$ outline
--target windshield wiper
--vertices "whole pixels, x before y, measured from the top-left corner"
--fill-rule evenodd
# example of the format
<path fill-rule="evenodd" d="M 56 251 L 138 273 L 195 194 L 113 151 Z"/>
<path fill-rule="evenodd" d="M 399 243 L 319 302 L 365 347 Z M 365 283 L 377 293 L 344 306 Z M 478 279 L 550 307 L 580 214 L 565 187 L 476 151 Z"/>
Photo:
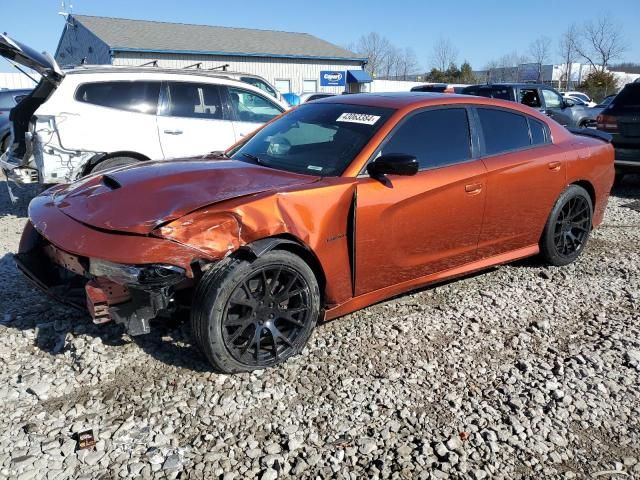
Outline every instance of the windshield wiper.
<path fill-rule="evenodd" d="M 248 153 L 244 153 L 244 151 L 241 155 L 259 165 L 263 166 L 267 166 L 266 162 L 262 159 L 255 155 Z"/>

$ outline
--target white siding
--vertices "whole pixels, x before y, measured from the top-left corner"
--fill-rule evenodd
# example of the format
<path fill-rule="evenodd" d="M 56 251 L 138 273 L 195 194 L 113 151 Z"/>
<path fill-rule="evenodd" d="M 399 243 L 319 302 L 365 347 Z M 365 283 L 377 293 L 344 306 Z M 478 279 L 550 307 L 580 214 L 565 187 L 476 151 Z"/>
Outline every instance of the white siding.
<path fill-rule="evenodd" d="M 359 61 L 331 61 L 276 58 L 225 56 L 179 54 L 160 54 L 133 52 L 114 52 L 113 65 L 139 65 L 157 59 L 159 67 L 180 68 L 202 61 L 202 68 L 207 69 L 229 63 L 229 70 L 250 73 L 260 75 L 273 85 L 277 79 L 287 79 L 291 81 L 291 88 L 293 93 L 301 93 L 303 89 L 303 80 L 318 80 L 318 90 L 333 93 L 341 93 L 346 87 L 320 87 L 320 70 L 334 70 L 345 71 L 349 69 L 362 69 Z"/>
<path fill-rule="evenodd" d="M 72 25 L 67 22 L 55 54 L 55 59 L 62 68 L 68 65 L 79 65 L 84 58 L 87 64 L 107 64 L 111 63 L 110 49 L 107 44 L 101 40 L 79 23 Z"/>
<path fill-rule="evenodd" d="M 19 72 L 13 73 L 0 73 L 0 89 L 14 89 L 33 88 L 37 85 L 33 81 L 23 74 Z M 28 71 L 29 75 L 33 77 L 34 79 L 39 81 L 40 77 L 36 72 Z"/>

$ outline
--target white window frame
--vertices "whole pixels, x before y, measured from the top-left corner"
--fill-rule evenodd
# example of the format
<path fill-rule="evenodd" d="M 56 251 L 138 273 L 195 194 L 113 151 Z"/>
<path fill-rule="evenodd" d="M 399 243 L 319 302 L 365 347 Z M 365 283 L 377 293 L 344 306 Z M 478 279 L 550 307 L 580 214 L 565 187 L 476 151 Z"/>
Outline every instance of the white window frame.
<path fill-rule="evenodd" d="M 292 83 L 290 79 L 281 78 L 279 79 L 275 79 L 274 82 L 274 86 L 281 94 L 292 93 L 291 87 L 291 83 Z M 278 86 L 279 81 L 280 82 L 287 82 L 288 86 L 288 91 L 282 91 Z"/>
<path fill-rule="evenodd" d="M 308 93 L 317 92 L 318 90 L 318 81 L 315 79 L 303 79 L 302 92 L 303 93 Z M 305 86 L 307 82 L 313 82 L 314 87 L 310 90 L 305 87 Z"/>

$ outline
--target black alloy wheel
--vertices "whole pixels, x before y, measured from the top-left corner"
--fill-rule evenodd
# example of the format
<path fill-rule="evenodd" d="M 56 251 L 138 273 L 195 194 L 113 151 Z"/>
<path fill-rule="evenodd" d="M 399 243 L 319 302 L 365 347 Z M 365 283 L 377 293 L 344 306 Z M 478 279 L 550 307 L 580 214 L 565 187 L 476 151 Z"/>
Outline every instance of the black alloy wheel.
<path fill-rule="evenodd" d="M 313 271 L 303 259 L 291 252 L 275 250 L 264 254 L 258 258 L 250 260 L 230 256 L 206 272 L 196 287 L 192 306 L 191 323 L 195 342 L 214 367 L 221 372 L 230 373 L 249 371 L 273 366 L 300 352 L 310 336 L 319 316 L 320 306 L 320 295 L 318 283 Z"/>
<path fill-rule="evenodd" d="M 556 221 L 554 232 L 554 239 L 557 251 L 561 255 L 566 257 L 571 256 L 582 249 L 591 227 L 591 208 L 584 197 L 580 196 L 575 196 L 564 204 Z"/>
<path fill-rule="evenodd" d="M 304 335 L 305 328 L 310 319 L 311 311 L 310 299 L 311 295 L 310 287 L 300 273 L 289 267 L 282 265 L 270 265 L 253 272 L 237 286 L 228 301 L 223 320 L 223 337 L 225 345 L 235 359 L 242 363 L 265 367 L 278 363 L 279 358 L 285 358 L 294 353 L 299 338 Z"/>
<path fill-rule="evenodd" d="M 586 190 L 578 185 L 572 184 L 565 189 L 556 202 L 548 218 L 540 243 L 541 256 L 550 264 L 558 266 L 566 265 L 577 259 L 584 249 L 588 240 L 592 228 L 593 206 L 592 199 Z"/>

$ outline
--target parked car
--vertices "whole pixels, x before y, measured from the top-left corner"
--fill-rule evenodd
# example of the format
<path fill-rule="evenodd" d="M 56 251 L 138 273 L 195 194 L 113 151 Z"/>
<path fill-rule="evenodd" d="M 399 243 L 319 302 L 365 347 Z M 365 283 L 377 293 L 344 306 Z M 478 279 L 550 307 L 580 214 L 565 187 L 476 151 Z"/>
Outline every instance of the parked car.
<path fill-rule="evenodd" d="M 32 93 L 12 111 L 14 140 L 1 165 L 8 177 L 22 183 L 38 182 L 52 184 L 71 181 L 94 172 L 141 161 L 201 155 L 214 151 L 224 150 L 264 123 L 281 114 L 288 106 L 267 95 L 259 88 L 217 73 L 198 70 L 175 70 L 152 67 L 127 67 L 98 66 L 62 71 L 51 57 L 44 56 L 0 34 L 0 54 L 38 71 L 43 78 Z"/>
<path fill-rule="evenodd" d="M 615 97 L 597 118 L 597 128 L 612 135 L 612 142 L 615 149 L 615 164 L 618 182 L 628 173 L 640 173 L 640 83 L 634 82 L 626 85 Z"/>
<path fill-rule="evenodd" d="M 580 106 L 580 108 L 585 108 L 584 113 L 587 119 L 583 123 L 590 128 L 596 128 L 597 124 L 597 118 L 602 112 L 610 103 L 614 99 L 616 95 L 610 95 L 604 99 L 601 103 L 593 107 Z"/>
<path fill-rule="evenodd" d="M 0 154 L 7 150 L 9 142 L 10 132 L 10 127 L 9 116 L 10 112 L 25 96 L 29 94 L 31 90 L 27 89 L 21 89 L 17 90 L 0 90 Z"/>
<path fill-rule="evenodd" d="M 415 92 L 440 93 L 462 93 L 463 89 L 468 85 L 460 84 L 434 83 L 430 83 L 428 84 L 421 85 L 410 88 L 410 91 Z"/>
<path fill-rule="evenodd" d="M 462 90 L 463 94 L 480 96 L 501 99 L 521 103 L 546 114 L 562 125 L 568 127 L 586 128 L 589 124 L 589 114 L 582 108 L 573 108 L 576 104 L 569 98 L 563 98 L 557 91 L 550 87 L 542 84 L 518 83 L 501 83 L 499 84 L 483 84 L 470 86 Z"/>
<path fill-rule="evenodd" d="M 567 98 L 578 99 L 589 107 L 595 107 L 596 103 L 586 94 L 582 92 L 574 91 L 569 91 L 567 92 L 562 92 L 563 97 Z"/>
<path fill-rule="evenodd" d="M 591 229 L 601 223 L 614 176 L 612 145 L 599 139 L 575 135 L 541 113 L 516 103 L 477 97 L 407 94 L 353 94 L 322 99 L 294 108 L 216 158 L 140 164 L 109 171 L 69 185 L 53 187 L 32 201 L 16 260 L 21 271 L 49 293 L 72 303 L 77 292 L 97 324 L 112 321 L 124 324 L 131 335 L 150 332 L 150 319 L 183 306 L 191 309 L 191 325 L 196 343 L 217 369 L 228 373 L 273 366 L 302 350 L 318 320 L 335 318 L 412 289 L 539 253 L 548 264 L 560 266 L 573 262 L 585 248 Z M 584 135 L 609 136 L 585 129 Z"/>
<path fill-rule="evenodd" d="M 305 92 L 300 95 L 300 104 L 301 104 L 317 100 L 322 98 L 326 98 L 331 97 L 336 95 L 332 93 L 322 92 Z"/>

